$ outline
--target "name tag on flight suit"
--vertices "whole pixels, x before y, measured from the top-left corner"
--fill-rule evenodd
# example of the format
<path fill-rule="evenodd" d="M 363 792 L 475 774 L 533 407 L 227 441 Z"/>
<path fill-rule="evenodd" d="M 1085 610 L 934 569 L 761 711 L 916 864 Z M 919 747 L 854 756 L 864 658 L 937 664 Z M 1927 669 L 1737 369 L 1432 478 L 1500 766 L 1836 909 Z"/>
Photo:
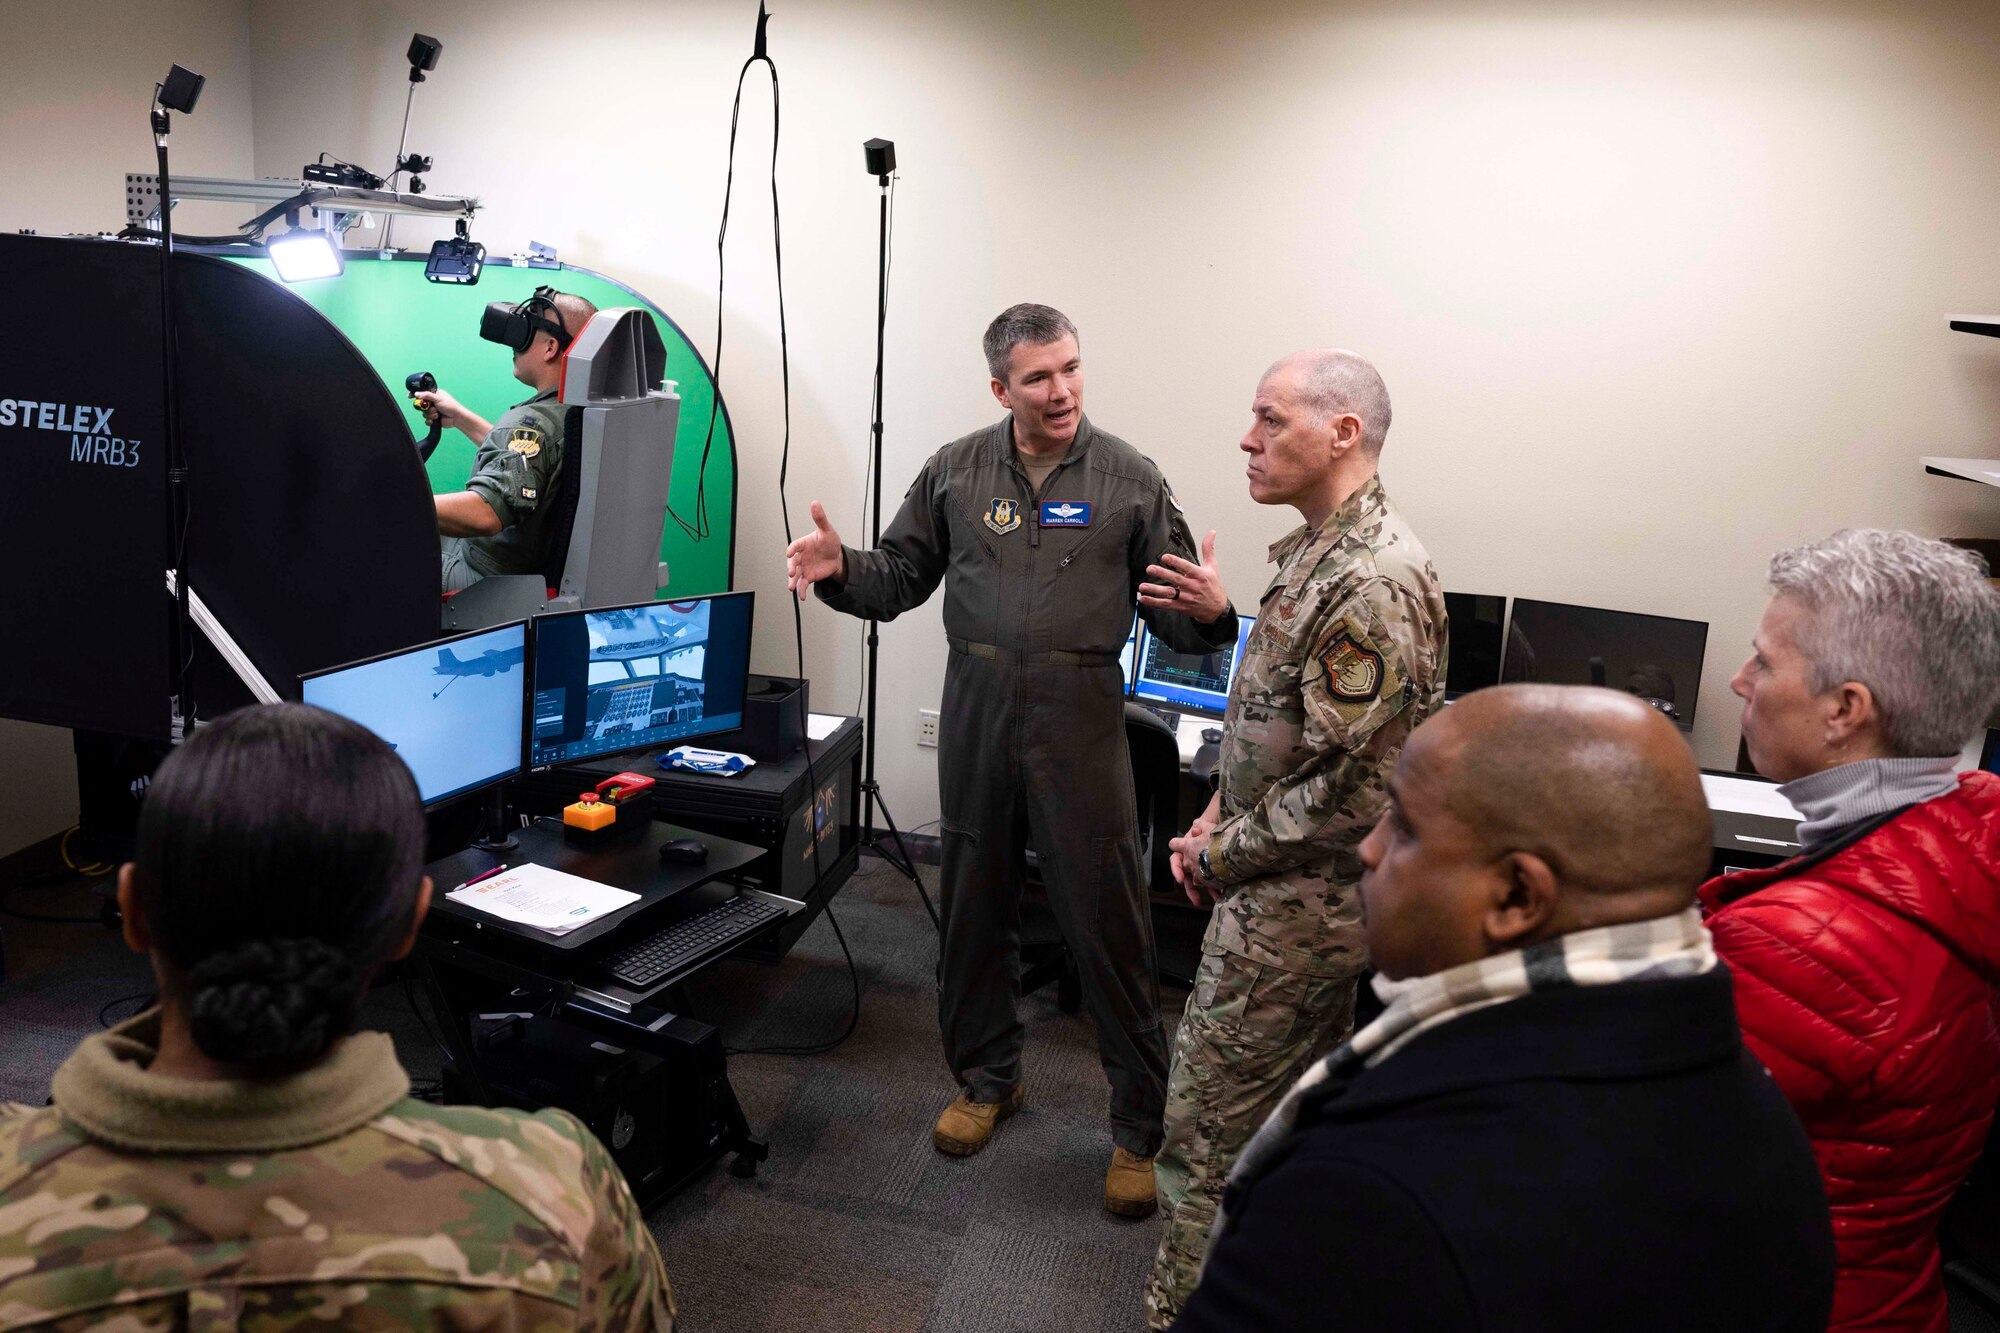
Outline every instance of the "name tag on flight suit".
<path fill-rule="evenodd" d="M 1090 525 L 1092 508 L 1091 502 L 1047 501 L 1040 504 L 1040 522 L 1042 527 L 1086 527 Z"/>

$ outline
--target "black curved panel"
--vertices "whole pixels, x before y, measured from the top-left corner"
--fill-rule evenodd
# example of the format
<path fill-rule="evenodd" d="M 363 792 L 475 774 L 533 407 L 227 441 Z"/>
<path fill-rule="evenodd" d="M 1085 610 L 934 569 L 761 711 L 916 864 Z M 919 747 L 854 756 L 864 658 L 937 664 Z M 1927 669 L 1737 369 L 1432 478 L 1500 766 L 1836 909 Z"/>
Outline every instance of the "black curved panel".
<path fill-rule="evenodd" d="M 176 312 L 183 383 L 182 418 L 192 497 L 187 561 L 195 588 L 280 692 L 295 698 L 298 674 L 438 637 L 440 580 L 435 507 L 400 406 L 361 354 L 330 321 L 278 283 L 218 258 L 176 255 Z M 206 662 L 196 689 L 202 715 L 212 715 L 234 681 L 216 681 Z"/>
<path fill-rule="evenodd" d="M 399 405 L 359 353 L 329 321 L 277 283 L 222 260 L 177 253 L 175 268 L 182 425 L 192 498 L 187 558 L 192 584 L 280 692 L 295 698 L 297 674 L 437 637 L 439 578 L 434 506 Z M 133 244 L 0 235 L 0 277 L 29 321 L 0 380 L 0 556 L 15 593 L 0 641 L 0 715 L 144 738 L 167 734 L 170 696 L 168 567 L 157 249 Z M 208 718 L 249 697 L 205 647 L 197 659 L 198 714 Z"/>
<path fill-rule="evenodd" d="M 133 246 L 0 234 L 0 277 L 19 320 L 0 379 L 0 563 L 10 591 L 0 629 L 0 716 L 151 739 L 165 738 L 170 724 L 169 605 L 165 591 L 167 530 L 157 254 Z M 82 415 L 87 430 L 64 429 Z"/>

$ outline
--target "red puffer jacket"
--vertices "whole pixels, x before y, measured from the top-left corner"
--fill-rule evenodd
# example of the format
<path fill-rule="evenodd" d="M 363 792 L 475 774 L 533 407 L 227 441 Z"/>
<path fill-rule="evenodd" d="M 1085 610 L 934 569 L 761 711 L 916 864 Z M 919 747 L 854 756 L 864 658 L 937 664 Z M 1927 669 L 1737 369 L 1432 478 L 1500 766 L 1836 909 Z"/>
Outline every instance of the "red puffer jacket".
<path fill-rule="evenodd" d="M 1943 1333 L 1948 1324 L 1935 1229 L 1945 1206 L 1980 1154 L 2000 1091 L 2000 1027 L 1992 984 L 2000 977 L 2000 777 L 1972 772 L 1951 792 L 1845 834 L 1831 845 L 1773 868 L 1723 875 L 1700 890 L 1717 950 L 1731 970 L 1743 1036 L 1792 1101 L 1812 1141 L 1829 1193 L 1839 1260 L 1832 1329 Z"/>

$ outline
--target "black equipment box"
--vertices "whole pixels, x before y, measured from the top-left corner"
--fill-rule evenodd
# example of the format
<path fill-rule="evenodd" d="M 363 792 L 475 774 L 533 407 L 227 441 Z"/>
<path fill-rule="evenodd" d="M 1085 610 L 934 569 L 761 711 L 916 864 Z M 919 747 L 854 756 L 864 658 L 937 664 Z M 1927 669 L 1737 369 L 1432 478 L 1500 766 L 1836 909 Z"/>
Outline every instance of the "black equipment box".
<path fill-rule="evenodd" d="M 730 737 L 725 737 L 718 748 L 738 750 L 762 762 L 789 759 L 805 741 L 809 698 L 809 682 L 797 678 L 768 676 L 752 673 L 748 677 L 743 726 Z"/>
<path fill-rule="evenodd" d="M 582 763 L 527 775 L 512 787 L 515 803 L 524 814 L 559 816 L 561 807 L 604 778 L 628 769 L 658 777 L 650 791 L 656 819 L 763 848 L 766 854 L 734 876 L 767 892 L 805 902 L 807 908 L 784 921 L 771 947 L 748 947 L 732 956 L 770 962 L 780 960 L 859 864 L 862 727 L 860 718 L 847 717 L 823 740 L 810 740 L 787 759 L 759 763 L 739 776 L 727 777 L 660 768 L 656 750 L 599 757 Z M 696 741 L 709 748 L 734 749 L 735 733 Z"/>
<path fill-rule="evenodd" d="M 532 1112 L 551 1105 L 572 1113 L 606 1145 L 643 1208 L 673 1191 L 730 1149 L 734 1100 L 727 1079 L 724 1054 L 715 1028 L 678 1015 L 659 1030 L 673 1053 L 666 1057 L 625 1049 L 580 1028 L 547 1016 L 517 1016 L 475 1022 L 475 1056 L 497 1104 Z M 477 1099 L 454 1063 L 445 1065 L 443 1097 L 447 1104 L 474 1103 Z"/>

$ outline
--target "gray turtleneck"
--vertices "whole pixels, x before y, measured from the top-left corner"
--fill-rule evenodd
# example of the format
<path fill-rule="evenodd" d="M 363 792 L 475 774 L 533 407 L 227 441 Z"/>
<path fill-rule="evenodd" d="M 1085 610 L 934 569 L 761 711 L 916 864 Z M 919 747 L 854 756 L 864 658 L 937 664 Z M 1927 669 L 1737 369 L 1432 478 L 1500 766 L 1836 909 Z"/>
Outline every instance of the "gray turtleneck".
<path fill-rule="evenodd" d="M 1782 785 L 1778 789 L 1804 817 L 1798 828 L 1805 850 L 1811 851 L 1860 821 L 1940 796 L 1956 788 L 1956 756 L 1870 759 L 1841 764 Z"/>

